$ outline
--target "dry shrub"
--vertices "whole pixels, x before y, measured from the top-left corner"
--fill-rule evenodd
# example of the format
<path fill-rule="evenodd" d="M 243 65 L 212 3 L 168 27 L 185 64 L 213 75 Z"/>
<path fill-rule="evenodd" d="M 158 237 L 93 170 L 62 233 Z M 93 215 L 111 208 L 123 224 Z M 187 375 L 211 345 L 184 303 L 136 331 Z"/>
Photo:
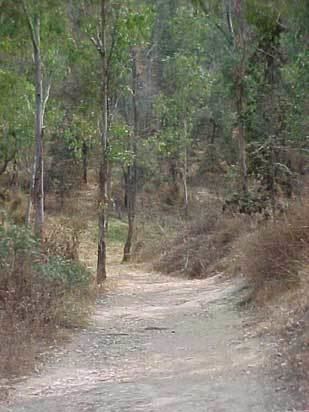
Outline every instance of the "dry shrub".
<path fill-rule="evenodd" d="M 190 224 L 186 229 L 183 235 L 176 238 L 163 252 L 159 261 L 155 266 L 156 269 L 168 274 L 181 274 L 184 276 L 192 278 L 200 278 L 208 276 L 215 270 L 215 265 L 230 252 L 233 243 L 248 226 L 247 217 L 238 217 L 228 218 L 214 212 L 213 213 Z"/>
<path fill-rule="evenodd" d="M 307 200 L 300 204 L 294 205 L 281 219 L 267 224 L 256 231 L 251 237 L 243 246 L 242 269 L 244 274 L 249 277 L 255 286 L 256 295 L 260 290 L 264 300 L 281 290 L 295 286 L 299 280 L 298 272 L 300 267 L 309 263 L 309 201 Z"/>
<path fill-rule="evenodd" d="M 22 224 L 25 222 L 26 212 L 28 204 L 28 200 L 27 196 L 23 193 L 19 191 L 8 190 L 0 192 L 0 206 L 3 211 L 5 211 L 6 215 L 9 216 L 10 220 L 17 224 Z"/>
<path fill-rule="evenodd" d="M 169 246 L 170 241 L 175 237 L 178 232 L 181 221 L 180 212 L 175 212 L 175 209 L 170 210 L 163 213 L 159 204 L 149 204 L 145 202 L 141 205 L 137 215 L 136 227 L 133 246 L 133 255 L 134 261 L 140 263 L 151 262 L 159 256 L 162 250 Z"/>
<path fill-rule="evenodd" d="M 287 379 L 293 381 L 296 376 L 299 390 L 305 394 L 309 394 L 309 298 L 309 266 L 307 261 L 299 272 L 299 282 L 296 288 L 290 289 L 285 293 L 272 300 L 270 305 L 266 306 L 268 314 L 271 319 L 271 331 L 280 337 L 280 349 L 286 365 L 287 375 Z"/>
<path fill-rule="evenodd" d="M 296 382 L 300 397 L 308 393 L 309 387 L 309 298 L 309 197 L 300 204 L 293 204 L 286 215 L 276 222 L 270 222 L 253 233 L 246 242 L 242 242 L 243 252 L 241 259 L 241 264 L 244 275 L 247 276 L 252 285 L 252 293 L 251 300 L 258 307 L 264 321 L 262 327 L 263 332 L 268 331 L 273 335 L 281 357 L 274 360 L 274 364 L 279 374 L 285 376 L 288 382 Z"/>
<path fill-rule="evenodd" d="M 297 381 L 300 394 L 308 393 L 309 371 L 309 302 L 308 297 L 309 291 L 309 199 L 308 197 L 300 204 L 293 204 L 284 217 L 275 222 L 271 222 L 256 231 L 243 246 L 243 255 L 241 259 L 243 274 L 248 277 L 253 287 L 252 301 L 265 312 L 266 330 L 270 330 L 279 344 L 278 350 L 281 354 L 278 370 L 281 374 L 282 364 L 284 364 L 286 378 L 293 382 Z"/>
<path fill-rule="evenodd" d="M 52 223 L 49 227 L 44 240 L 44 248 L 45 252 L 49 255 L 57 255 L 66 257 L 67 259 L 78 260 L 79 236 L 79 231 L 73 228 L 69 228 L 62 223 Z"/>
<path fill-rule="evenodd" d="M 0 226 L 0 375 L 18 374 L 28 367 L 33 365 L 37 351 L 36 344 L 50 337 L 54 336 L 59 328 L 76 327 L 84 320 L 87 313 L 89 301 L 92 297 L 90 285 L 91 275 L 78 263 L 58 255 L 48 255 L 42 252 L 38 243 L 27 228 L 6 223 Z"/>

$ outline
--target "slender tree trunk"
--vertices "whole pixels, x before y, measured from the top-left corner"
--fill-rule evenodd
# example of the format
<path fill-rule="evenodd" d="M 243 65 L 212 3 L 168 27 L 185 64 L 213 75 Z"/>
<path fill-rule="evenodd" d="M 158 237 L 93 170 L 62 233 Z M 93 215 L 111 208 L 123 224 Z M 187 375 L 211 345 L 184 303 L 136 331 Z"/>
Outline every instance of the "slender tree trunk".
<path fill-rule="evenodd" d="M 234 44 L 235 39 L 235 35 L 234 30 L 232 16 L 232 8 L 231 1 L 234 1 L 232 0 L 223 0 L 224 17 L 226 21 L 228 29 L 232 39 L 232 40 Z"/>
<path fill-rule="evenodd" d="M 102 74 L 101 87 L 102 103 L 101 148 L 100 170 L 99 177 L 99 215 L 98 217 L 99 223 L 98 256 L 97 261 L 97 284 L 101 284 L 106 278 L 106 220 L 108 204 L 107 193 L 108 169 L 108 91 L 107 68 L 106 41 L 107 19 L 107 14 L 108 0 L 101 0 L 101 51 L 100 49 Z"/>
<path fill-rule="evenodd" d="M 34 22 L 34 32 L 36 43 L 34 50 L 35 76 L 36 107 L 35 124 L 36 147 L 35 151 L 36 165 L 34 189 L 35 222 L 35 234 L 43 241 L 44 231 L 44 182 L 43 145 L 43 96 L 42 73 L 42 65 L 40 47 L 40 19 L 35 15 Z"/>
<path fill-rule="evenodd" d="M 43 172 L 44 168 L 43 159 L 43 118 L 44 108 L 42 70 L 42 66 L 40 46 L 40 20 L 38 16 L 35 15 L 32 26 L 30 18 L 28 15 L 29 26 L 31 33 L 34 52 L 35 78 L 35 152 L 30 197 L 27 214 L 27 223 L 30 223 L 32 204 L 33 202 L 35 213 L 35 233 L 43 242 L 44 232 L 44 177 Z"/>
<path fill-rule="evenodd" d="M 248 181 L 247 164 L 246 147 L 245 128 L 244 124 L 243 115 L 244 110 L 243 107 L 244 91 L 242 75 L 243 74 L 239 73 L 239 77 L 236 81 L 236 103 L 238 123 L 237 134 L 239 153 L 240 178 L 241 186 L 243 193 L 248 193 Z"/>
<path fill-rule="evenodd" d="M 132 242 L 134 234 L 135 225 L 136 203 L 137 182 L 136 165 L 137 146 L 136 142 L 139 129 L 138 121 L 137 98 L 138 89 L 137 68 L 137 51 L 133 49 L 132 53 L 133 73 L 133 116 L 134 130 L 130 137 L 130 150 L 133 156 L 132 164 L 128 166 L 126 184 L 127 202 L 128 224 L 128 230 L 126 242 L 124 247 L 124 251 L 123 262 L 130 261 L 131 257 Z"/>
<path fill-rule="evenodd" d="M 128 167 L 127 192 L 127 203 L 128 225 L 128 229 L 127 238 L 125 243 L 124 250 L 123 262 L 127 262 L 131 260 L 131 255 L 132 243 L 134 234 L 135 226 L 135 220 L 136 198 L 136 165 L 134 161 L 134 164 Z"/>
<path fill-rule="evenodd" d="M 109 160 L 108 164 L 107 177 L 107 182 L 106 187 L 107 193 L 108 207 L 106 213 L 106 219 L 105 223 L 106 233 L 108 232 L 109 228 L 109 223 L 110 219 L 111 211 L 113 207 L 112 202 L 112 164 Z M 108 117 L 109 119 L 109 123 L 110 121 L 110 117 Z"/>
<path fill-rule="evenodd" d="M 82 148 L 82 154 L 83 172 L 83 183 L 87 184 L 88 182 L 88 154 L 89 150 L 88 147 L 87 142 L 83 141 Z"/>
<path fill-rule="evenodd" d="M 187 218 L 189 213 L 189 204 L 188 185 L 187 179 L 188 169 L 188 157 L 187 138 L 187 123 L 185 120 L 184 125 L 185 142 L 184 157 L 184 166 L 183 175 L 184 195 L 184 210 L 185 218 Z"/>
<path fill-rule="evenodd" d="M 50 83 L 47 88 L 45 98 L 43 94 L 43 75 L 41 54 L 40 41 L 40 19 L 38 15 L 36 15 L 31 19 L 25 0 L 21 2 L 26 16 L 33 47 L 35 72 L 35 153 L 33 167 L 32 179 L 30 193 L 30 198 L 27 211 L 26 222 L 28 224 L 30 223 L 32 204 L 33 203 L 35 211 L 35 233 L 43 242 L 44 232 L 44 168 L 43 145 L 43 128 L 44 114 L 47 101 L 49 97 Z"/>
<path fill-rule="evenodd" d="M 33 161 L 31 178 L 30 187 L 30 192 L 28 202 L 25 222 L 27 226 L 30 226 L 31 222 L 31 217 L 33 205 L 34 183 L 35 184 L 36 164 L 36 156 L 34 156 L 34 160 Z"/>
<path fill-rule="evenodd" d="M 246 146 L 246 142 L 244 118 L 244 107 L 245 91 L 244 87 L 245 65 L 245 55 L 246 51 L 245 46 L 244 13 L 244 4 L 243 0 L 234 0 L 234 13 L 238 20 L 239 29 L 237 34 L 235 37 L 233 30 L 232 32 L 234 40 L 234 44 L 238 51 L 240 56 L 240 61 L 236 69 L 235 78 L 236 102 L 236 106 L 238 126 L 237 133 L 239 152 L 240 180 L 242 190 L 245 195 L 248 191 L 248 174 L 247 169 Z M 231 22 L 232 23 L 231 13 L 229 13 Z"/>

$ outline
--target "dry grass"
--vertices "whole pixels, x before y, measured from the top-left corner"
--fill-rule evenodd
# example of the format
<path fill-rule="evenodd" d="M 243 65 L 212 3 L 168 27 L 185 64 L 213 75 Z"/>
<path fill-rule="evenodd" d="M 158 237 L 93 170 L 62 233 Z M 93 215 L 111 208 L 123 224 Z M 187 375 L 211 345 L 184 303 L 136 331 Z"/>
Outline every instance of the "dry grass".
<path fill-rule="evenodd" d="M 232 247 L 234 242 L 243 232 L 248 230 L 249 224 L 249 218 L 241 216 L 231 217 L 224 217 L 214 212 L 188 225 L 183 234 L 172 241 L 170 243 L 161 254 L 159 262 L 155 265 L 155 269 L 167 274 L 180 275 L 192 278 L 199 278 L 206 277 L 215 272 L 222 259 L 228 255 Z"/>
<path fill-rule="evenodd" d="M 89 286 L 89 275 L 78 263 L 61 256 L 47 255 L 52 252 L 48 247 L 43 253 L 27 228 L 6 224 L 0 228 L 0 376 L 17 375 L 26 371 L 34 366 L 39 347 L 42 343 L 56 337 L 60 330 L 77 327 L 85 324 L 86 317 L 89 312 L 89 304 L 93 298 L 92 292 Z M 59 241 L 53 238 L 53 246 L 57 245 L 57 252 L 62 250 Z M 62 249 L 67 251 L 69 245 L 65 244 Z"/>
<path fill-rule="evenodd" d="M 240 263 L 244 274 L 252 285 L 253 291 L 251 299 L 263 320 L 260 326 L 273 335 L 278 347 L 280 358 L 276 360 L 275 365 L 282 375 L 282 368 L 288 381 L 297 382 L 298 391 L 303 395 L 309 392 L 309 270 L 309 198 L 301 204 L 294 204 L 287 213 L 280 221 L 272 222 L 257 230 L 249 238 L 241 240 L 242 252 Z"/>
<path fill-rule="evenodd" d="M 270 299 L 272 295 L 276 296 L 282 291 L 296 287 L 299 282 L 299 270 L 303 267 L 309 264 L 309 202 L 307 200 L 290 208 L 286 215 L 276 222 L 271 222 L 260 228 L 253 233 L 250 239 L 246 239 L 242 246 L 242 255 L 241 264 L 243 273 L 248 277 L 254 286 L 256 300 L 266 301 Z"/>

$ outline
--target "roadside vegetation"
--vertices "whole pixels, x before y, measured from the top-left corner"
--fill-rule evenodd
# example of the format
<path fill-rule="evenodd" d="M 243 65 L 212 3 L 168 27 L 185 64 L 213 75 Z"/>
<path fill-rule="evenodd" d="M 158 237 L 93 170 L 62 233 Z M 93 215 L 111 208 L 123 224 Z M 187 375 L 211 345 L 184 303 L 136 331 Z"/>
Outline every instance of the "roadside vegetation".
<path fill-rule="evenodd" d="M 38 241 L 28 228 L 5 221 L 7 222 L 0 227 L 0 342 L 0 375 L 17 375 L 32 368 L 39 351 L 55 338 L 60 336 L 60 332 L 84 325 L 89 311 L 89 304 L 93 296 L 91 275 L 82 264 L 72 258 L 73 250 L 73 244 L 68 234 L 65 244 L 61 244 L 54 238 L 53 243 L 47 242 L 42 250 Z"/>

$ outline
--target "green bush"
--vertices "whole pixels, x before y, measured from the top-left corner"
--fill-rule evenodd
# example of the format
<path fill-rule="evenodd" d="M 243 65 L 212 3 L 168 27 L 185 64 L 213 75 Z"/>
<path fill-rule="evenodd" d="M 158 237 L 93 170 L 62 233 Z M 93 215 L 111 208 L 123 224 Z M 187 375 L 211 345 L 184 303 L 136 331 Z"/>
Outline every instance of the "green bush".
<path fill-rule="evenodd" d="M 79 262 L 71 261 L 67 259 L 60 256 L 50 256 L 45 264 L 40 263 L 36 268 L 38 272 L 42 277 L 42 280 L 50 282 L 56 281 L 57 283 L 62 285 L 67 288 L 83 287 L 88 286 L 91 279 L 91 275 Z"/>
<path fill-rule="evenodd" d="M 0 265 L 4 263 L 6 258 L 13 254 L 24 253 L 38 256 L 38 251 L 39 249 L 37 240 L 34 237 L 31 232 L 27 227 L 14 225 L 7 225 L 5 226 L 0 226 Z"/>

